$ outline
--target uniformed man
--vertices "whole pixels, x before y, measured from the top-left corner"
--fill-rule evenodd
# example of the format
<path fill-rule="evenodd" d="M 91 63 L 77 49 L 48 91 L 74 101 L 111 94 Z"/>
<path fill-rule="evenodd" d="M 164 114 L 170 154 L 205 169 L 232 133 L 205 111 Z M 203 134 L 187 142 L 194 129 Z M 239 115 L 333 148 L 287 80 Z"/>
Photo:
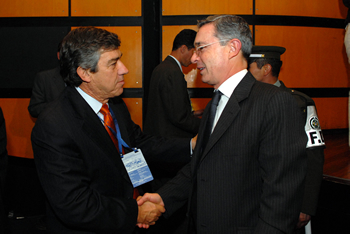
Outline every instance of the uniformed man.
<path fill-rule="evenodd" d="M 317 207 L 318 196 L 322 179 L 323 172 L 324 154 L 325 143 L 320 126 L 314 101 L 308 96 L 298 91 L 287 88 L 282 81 L 278 79 L 279 74 L 282 63 L 280 57 L 286 50 L 285 48 L 276 46 L 253 46 L 249 61 L 249 70 L 257 80 L 277 86 L 292 94 L 299 106 L 305 120 L 305 131 L 308 137 L 307 150 L 308 166 L 308 170 L 305 183 L 305 190 L 303 202 L 296 233 L 303 233 L 304 231 L 303 227 L 310 221 L 311 217 L 315 215 Z"/>

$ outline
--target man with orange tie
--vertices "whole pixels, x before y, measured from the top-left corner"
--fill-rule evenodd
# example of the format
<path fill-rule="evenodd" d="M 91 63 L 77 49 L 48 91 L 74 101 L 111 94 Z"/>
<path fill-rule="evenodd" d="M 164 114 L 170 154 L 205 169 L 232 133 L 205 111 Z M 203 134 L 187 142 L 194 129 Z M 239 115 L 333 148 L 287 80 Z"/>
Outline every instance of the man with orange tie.
<path fill-rule="evenodd" d="M 145 135 L 131 119 L 125 103 L 119 96 L 123 93 L 124 76 L 129 71 L 121 61 L 122 53 L 119 49 L 120 41 L 117 35 L 102 29 L 88 27 L 73 30 L 64 38 L 62 43 L 60 64 L 63 77 L 68 85 L 60 97 L 56 100 L 40 115 L 32 132 L 32 142 L 36 166 L 41 183 L 47 198 L 47 225 L 50 233 L 138 233 L 137 223 L 146 226 L 153 225 L 165 208 L 150 202 L 139 207 L 133 195 L 137 192 L 142 193 L 142 184 L 153 179 L 146 162 L 162 161 L 177 162 L 189 161 L 190 155 L 189 139 L 167 139 Z"/>

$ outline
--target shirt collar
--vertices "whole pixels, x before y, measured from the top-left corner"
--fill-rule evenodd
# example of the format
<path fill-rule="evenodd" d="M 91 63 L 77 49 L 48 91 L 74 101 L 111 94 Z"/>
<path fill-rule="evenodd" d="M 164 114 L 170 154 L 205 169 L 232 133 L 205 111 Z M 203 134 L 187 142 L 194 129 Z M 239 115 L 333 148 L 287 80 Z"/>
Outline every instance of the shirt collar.
<path fill-rule="evenodd" d="M 278 79 L 274 84 L 275 86 L 280 87 L 281 85 L 281 83 Z"/>
<path fill-rule="evenodd" d="M 170 55 L 169 56 L 171 57 L 175 60 L 180 68 L 181 72 L 183 72 L 182 69 L 182 67 L 180 63 L 174 56 Z"/>
<path fill-rule="evenodd" d="M 247 73 L 249 71 L 246 69 L 244 69 L 239 72 L 235 74 L 229 78 L 223 83 L 222 83 L 218 89 L 222 94 L 229 98 L 230 98 L 233 92 L 243 78 Z"/>
<path fill-rule="evenodd" d="M 85 92 L 79 87 L 75 87 L 76 89 L 79 93 L 89 105 L 97 115 L 98 111 L 99 112 L 102 106 L 102 103 L 98 101 L 89 95 Z"/>

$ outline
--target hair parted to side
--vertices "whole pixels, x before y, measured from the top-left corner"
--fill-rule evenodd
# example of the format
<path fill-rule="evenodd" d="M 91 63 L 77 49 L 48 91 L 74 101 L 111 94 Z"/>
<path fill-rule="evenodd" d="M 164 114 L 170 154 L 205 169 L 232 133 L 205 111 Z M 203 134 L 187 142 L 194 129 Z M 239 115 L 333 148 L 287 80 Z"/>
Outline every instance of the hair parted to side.
<path fill-rule="evenodd" d="M 113 33 L 106 30 L 92 27 L 83 27 L 72 30 L 65 37 L 62 42 L 60 54 L 60 62 L 61 74 L 65 81 L 69 85 L 78 86 L 83 82 L 77 73 L 77 68 L 80 67 L 94 73 L 98 71 L 98 66 L 97 66 L 100 56 L 104 52 L 114 50 L 119 48 L 121 43 L 117 35 Z"/>
<path fill-rule="evenodd" d="M 199 20 L 197 25 L 199 30 L 203 25 L 211 23 L 215 26 L 215 36 L 220 40 L 225 40 L 219 43 L 224 46 L 228 41 L 235 38 L 241 41 L 242 47 L 241 49 L 243 53 L 243 55 L 246 59 L 248 61 L 251 50 L 253 44 L 251 31 L 247 22 L 241 17 L 233 15 L 214 15 L 210 16 L 203 20 Z"/>

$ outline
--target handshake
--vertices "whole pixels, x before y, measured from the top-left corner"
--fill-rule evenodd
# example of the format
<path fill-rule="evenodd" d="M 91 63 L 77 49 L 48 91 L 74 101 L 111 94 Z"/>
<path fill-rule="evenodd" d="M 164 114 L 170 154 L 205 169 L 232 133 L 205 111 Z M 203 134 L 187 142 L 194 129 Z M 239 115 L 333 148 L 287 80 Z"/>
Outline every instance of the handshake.
<path fill-rule="evenodd" d="M 165 212 L 164 203 L 162 199 L 159 194 L 155 193 L 151 194 L 152 193 L 147 193 L 143 195 L 145 196 L 140 196 L 137 198 L 138 208 L 137 226 L 140 228 L 149 228 L 150 225 L 154 225 L 155 223 L 161 215 L 161 214 Z"/>

